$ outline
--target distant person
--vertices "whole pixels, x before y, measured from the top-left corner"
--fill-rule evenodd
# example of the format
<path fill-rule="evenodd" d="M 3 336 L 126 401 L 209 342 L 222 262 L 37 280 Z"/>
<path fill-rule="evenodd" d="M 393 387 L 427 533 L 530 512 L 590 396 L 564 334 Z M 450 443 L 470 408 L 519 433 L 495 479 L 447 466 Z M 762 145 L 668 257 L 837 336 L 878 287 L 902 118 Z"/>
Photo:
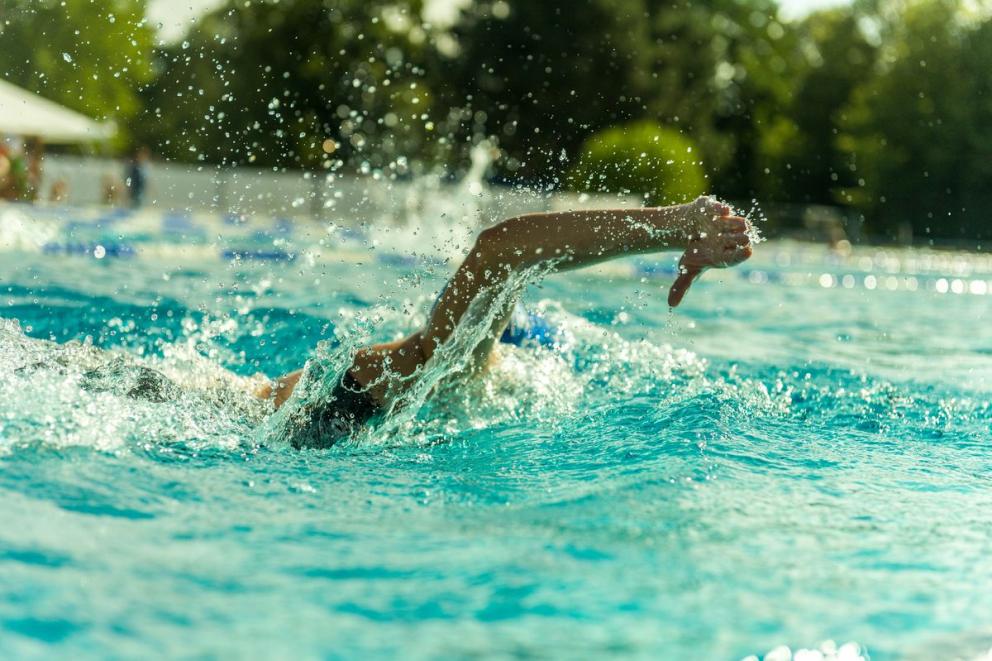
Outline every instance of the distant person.
<path fill-rule="evenodd" d="M 144 203 L 148 184 L 148 172 L 151 153 L 147 147 L 143 146 L 136 149 L 128 163 L 125 175 L 125 182 L 131 206 L 135 208 L 141 207 Z"/>
<path fill-rule="evenodd" d="M 512 218 L 482 232 L 466 258 L 442 291 L 423 328 L 402 340 L 371 346 L 358 351 L 343 374 L 327 374 L 317 361 L 282 377 L 256 394 L 263 399 L 271 399 L 276 409 L 284 404 L 302 380 L 310 392 L 317 384 L 331 393 L 320 402 L 306 401 L 288 416 L 295 447 L 330 447 L 377 416 L 416 381 L 416 376 L 461 324 L 494 319 L 481 343 L 471 349 L 472 364 L 479 369 L 488 363 L 494 344 L 503 337 L 519 292 L 500 298 L 514 273 L 539 265 L 554 271 L 570 270 L 618 258 L 676 248 L 684 249 L 677 278 L 669 291 L 668 304 L 676 307 L 694 280 L 706 269 L 733 266 L 749 258 L 752 250 L 745 219 L 732 215 L 729 207 L 705 196 L 691 203 L 669 207 L 536 213 Z"/>
<path fill-rule="evenodd" d="M 10 201 L 23 201 L 31 199 L 28 161 L 25 154 L 24 143 L 18 138 L 9 138 L 0 144 L 0 198 Z"/>
<path fill-rule="evenodd" d="M 42 194 L 41 186 L 42 178 L 42 169 L 45 149 L 43 140 L 38 137 L 28 137 L 24 144 L 24 173 L 25 181 L 24 200 L 36 201 L 40 199 Z"/>
<path fill-rule="evenodd" d="M 58 204 L 63 204 L 68 200 L 69 190 L 68 182 L 64 178 L 59 178 L 53 182 L 50 190 L 49 199 L 50 202 Z"/>
<path fill-rule="evenodd" d="M 117 176 L 108 172 L 103 175 L 101 179 L 101 200 L 105 205 L 112 206 L 118 206 L 122 201 L 122 184 Z"/>
<path fill-rule="evenodd" d="M 13 192 L 13 166 L 8 147 L 0 140 L 0 199 L 7 200 L 14 199 Z"/>

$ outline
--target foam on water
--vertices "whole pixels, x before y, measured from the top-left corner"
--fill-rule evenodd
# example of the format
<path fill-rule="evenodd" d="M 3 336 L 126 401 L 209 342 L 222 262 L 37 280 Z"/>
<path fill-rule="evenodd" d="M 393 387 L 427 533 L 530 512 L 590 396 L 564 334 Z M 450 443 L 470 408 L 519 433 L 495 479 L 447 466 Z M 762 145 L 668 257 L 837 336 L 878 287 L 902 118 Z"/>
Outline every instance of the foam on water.
<path fill-rule="evenodd" d="M 15 320 L 0 319 L 0 395 L 9 414 L 0 428 L 0 448 L 5 452 L 38 443 L 58 448 L 82 446 L 105 451 L 122 450 L 134 444 L 159 443 L 183 443 L 195 446 L 237 447 L 264 418 L 267 406 L 247 393 L 253 381 L 237 377 L 199 354 L 184 353 L 179 346 L 162 358 L 149 359 L 118 351 L 106 353 L 87 343 L 73 342 L 59 344 L 26 336 Z"/>
<path fill-rule="evenodd" d="M 669 315 L 658 292 L 669 279 L 626 261 L 616 269 L 538 278 L 524 298 L 558 328 L 557 347 L 500 347 L 501 359 L 478 379 L 464 379 L 468 356 L 493 311 L 533 274 L 523 275 L 463 329 L 383 422 L 330 451 L 291 451 L 285 421 L 249 394 L 262 380 L 315 360 L 331 375 L 344 369 L 357 345 L 398 338 L 421 325 L 449 267 L 397 259 L 369 260 L 369 244 L 384 232 L 282 261 L 220 258 L 227 249 L 295 250 L 326 228 L 316 225 L 250 242 L 238 224 L 206 254 L 167 248 L 170 238 L 121 234 L 137 250 L 129 258 L 37 250 L 38 242 L 5 252 L 0 271 L 0 492 L 8 519 L 0 529 L 0 625 L 3 656 L 277 655 L 363 657 L 546 656 L 550 650 L 578 657 L 833 659 L 978 658 L 991 646 L 988 543 L 992 362 L 987 337 L 973 331 L 992 299 L 927 290 L 822 287 L 817 278 L 837 265 L 871 275 L 914 266 L 933 278 L 985 278 L 983 257 L 864 250 L 840 259 L 825 250 L 768 241 L 749 266 L 776 277 L 752 279 L 730 272 L 708 272 L 676 315 Z M 324 395 L 330 379 L 301 388 L 300 401 Z"/>

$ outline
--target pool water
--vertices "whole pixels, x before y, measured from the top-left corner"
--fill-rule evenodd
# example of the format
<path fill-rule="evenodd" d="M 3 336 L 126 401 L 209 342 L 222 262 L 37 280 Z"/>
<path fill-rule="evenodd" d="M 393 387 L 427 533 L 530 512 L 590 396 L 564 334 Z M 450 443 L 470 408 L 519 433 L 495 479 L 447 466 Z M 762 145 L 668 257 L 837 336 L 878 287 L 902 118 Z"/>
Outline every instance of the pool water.
<path fill-rule="evenodd" d="M 264 406 L 244 393 L 267 376 L 301 367 L 323 340 L 323 356 L 363 335 L 388 340 L 417 326 L 450 271 L 459 240 L 438 247 L 422 233 L 377 227 L 337 228 L 254 219 L 2 207 L 0 225 L 0 652 L 4 658 L 202 657 L 361 658 L 594 658 L 739 659 L 745 657 L 794 658 L 975 659 L 992 646 L 992 447 L 992 336 L 986 326 L 992 304 L 992 265 L 984 255 L 857 248 L 848 256 L 817 246 L 771 241 L 737 270 L 707 273 L 675 313 L 664 304 L 675 255 L 636 259 L 544 279 L 529 288 L 525 300 L 560 329 L 556 347 L 503 347 L 500 362 L 484 377 L 328 451 L 292 451 Z"/>

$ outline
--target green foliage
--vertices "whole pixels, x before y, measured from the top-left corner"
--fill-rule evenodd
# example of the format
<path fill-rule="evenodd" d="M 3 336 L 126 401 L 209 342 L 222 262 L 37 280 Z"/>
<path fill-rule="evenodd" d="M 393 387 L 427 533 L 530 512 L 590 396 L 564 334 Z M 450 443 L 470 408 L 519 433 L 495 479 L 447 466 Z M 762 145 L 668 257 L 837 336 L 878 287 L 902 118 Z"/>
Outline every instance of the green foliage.
<path fill-rule="evenodd" d="M 788 78 L 795 91 L 785 99 L 777 113 L 767 118 L 759 133 L 755 146 L 758 168 L 765 175 L 756 177 L 756 192 L 761 199 L 811 203 L 832 203 L 840 189 L 857 184 L 857 175 L 849 168 L 849 157 L 838 147 L 837 138 L 844 109 L 859 85 L 871 78 L 878 52 L 859 25 L 859 16 L 848 7 L 826 10 L 812 14 L 793 28 L 798 45 Z"/>
<path fill-rule="evenodd" d="M 915 235 L 955 238 L 991 236 L 992 232 L 984 210 L 992 203 L 989 160 L 992 132 L 992 23 L 964 13 L 961 3 L 946 0 L 917 0 L 888 7 L 879 17 L 883 43 L 878 69 L 856 91 L 843 115 L 839 143 L 847 157 L 850 171 L 858 180 L 840 192 L 838 201 L 859 208 L 866 216 L 870 230 L 893 237 L 909 227 Z"/>
<path fill-rule="evenodd" d="M 95 3 L 90 0 L 1 0 L 0 27 L 0 75 L 11 82 L 97 119 L 115 121 L 119 129 L 117 145 L 122 148 L 130 142 L 135 118 L 143 108 L 139 90 L 153 78 L 151 54 L 154 33 L 145 20 L 146 0 L 115 0 Z"/>
<path fill-rule="evenodd" d="M 123 131 L 119 149 L 142 140 L 166 158 L 195 163 L 248 164 L 317 170 L 345 167 L 397 176 L 438 165 L 456 172 L 467 164 L 470 147 L 484 139 L 499 145 L 498 176 L 516 182 L 643 193 L 654 203 L 687 198 L 705 189 L 728 198 L 845 205 L 863 213 L 869 233 L 894 235 L 909 227 L 918 235 L 941 237 L 987 236 L 992 230 L 978 211 L 992 205 L 992 18 L 985 5 L 964 0 L 859 0 L 793 21 L 781 19 L 776 0 L 468 0 L 451 26 L 428 26 L 422 22 L 423 0 L 233 0 L 200 20 L 182 43 L 153 48 L 153 32 L 144 20 L 145 0 L 0 0 L 0 76 L 99 119 L 115 120 Z M 712 187 L 697 163 L 705 161 Z"/>
<path fill-rule="evenodd" d="M 704 3 L 681 0 L 549 0 L 535 3 L 529 0 L 476 1 L 470 4 L 453 30 L 458 54 L 441 62 L 445 105 L 462 107 L 461 117 L 470 119 L 454 129 L 464 142 L 494 135 L 507 155 L 502 172 L 514 178 L 552 182 L 560 172 L 562 150 L 573 158 L 590 133 L 626 122 L 646 119 L 677 127 L 696 142 L 706 162 L 719 176 L 714 179 L 720 193 L 740 197 L 752 197 L 760 177 L 755 147 L 766 125 L 780 114 L 791 93 L 790 66 L 797 50 L 787 23 L 779 22 L 775 0 L 720 0 Z"/>
<path fill-rule="evenodd" d="M 147 97 L 148 139 L 158 152 L 174 159 L 281 167 L 325 168 L 342 158 L 367 167 L 402 169 L 405 155 L 427 155 L 430 149 L 432 92 L 423 80 L 427 36 L 419 25 L 420 3 L 414 0 L 387 3 L 362 0 L 289 0 L 247 3 L 234 0 L 202 19 L 185 41 L 160 51 L 161 75 Z"/>
<path fill-rule="evenodd" d="M 678 126 L 698 143 L 705 161 L 714 173 L 714 191 L 728 197 L 749 198 L 755 195 L 766 179 L 759 161 L 758 145 L 764 134 L 781 115 L 792 93 L 796 66 L 796 39 L 791 25 L 779 19 L 775 0 L 716 0 L 707 3 L 646 0 L 652 26 L 652 72 L 658 83 L 646 100 L 647 115 Z"/>
<path fill-rule="evenodd" d="M 445 105 L 456 109 L 446 126 L 460 142 L 472 142 L 489 135 L 497 139 L 507 156 L 502 166 L 505 175 L 549 183 L 559 172 L 561 151 L 574 155 L 590 133 L 643 113 L 643 95 L 650 91 L 651 47 L 643 0 L 499 0 L 470 2 L 452 30 L 454 49 L 438 58 L 437 74 Z"/>
<path fill-rule="evenodd" d="M 707 184 L 704 170 L 691 140 L 675 130 L 662 127 L 651 121 L 642 121 L 608 129 L 591 136 L 583 145 L 581 158 L 568 175 L 568 182 L 571 188 L 592 192 L 611 193 L 627 192 L 642 195 L 649 204 L 657 205 L 686 202 L 705 192 Z"/>

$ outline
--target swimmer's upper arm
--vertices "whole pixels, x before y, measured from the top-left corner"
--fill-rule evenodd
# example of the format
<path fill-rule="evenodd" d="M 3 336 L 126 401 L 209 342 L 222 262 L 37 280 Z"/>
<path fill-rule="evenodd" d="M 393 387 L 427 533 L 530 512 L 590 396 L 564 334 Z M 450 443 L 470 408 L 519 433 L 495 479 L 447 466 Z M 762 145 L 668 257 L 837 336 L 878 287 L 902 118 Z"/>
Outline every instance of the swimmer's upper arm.
<path fill-rule="evenodd" d="M 380 402 L 386 401 L 389 396 L 395 393 L 395 387 L 404 387 L 404 382 L 382 377 L 387 374 L 409 377 L 428 360 L 433 351 L 425 352 L 421 331 L 398 341 L 374 345 L 357 353 L 351 370 L 352 376 L 361 384 L 367 386 L 371 395 Z"/>
<path fill-rule="evenodd" d="M 379 344 L 360 350 L 356 355 L 353 363 L 349 370 L 354 378 L 361 384 L 370 387 L 370 393 L 380 402 L 385 400 L 390 385 L 388 380 L 380 379 L 387 369 L 402 376 L 409 376 L 429 358 L 430 353 L 424 353 L 421 337 L 419 332 L 395 342 Z M 271 399 L 277 409 L 289 399 L 303 374 L 302 368 L 282 376 L 254 392 L 259 399 Z"/>
<path fill-rule="evenodd" d="M 272 383 L 260 389 L 255 394 L 262 399 L 268 399 L 272 398 L 275 408 L 278 409 L 290 397 L 302 375 L 303 370 L 301 369 L 282 376 L 278 378 Z"/>

